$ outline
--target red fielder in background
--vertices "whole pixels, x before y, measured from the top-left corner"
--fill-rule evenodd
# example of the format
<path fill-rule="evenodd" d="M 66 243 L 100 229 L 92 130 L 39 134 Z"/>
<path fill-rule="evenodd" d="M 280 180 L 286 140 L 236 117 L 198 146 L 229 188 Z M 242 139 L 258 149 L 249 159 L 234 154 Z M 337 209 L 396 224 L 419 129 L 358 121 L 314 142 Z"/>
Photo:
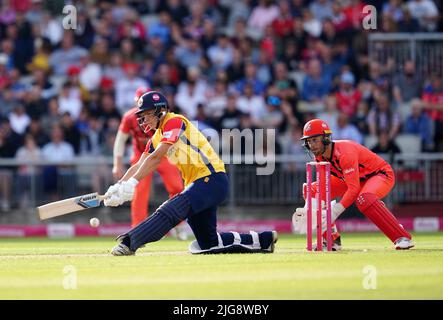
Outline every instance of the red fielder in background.
<path fill-rule="evenodd" d="M 343 211 L 355 202 L 357 208 L 379 228 L 394 244 L 396 249 L 408 249 L 414 246 L 409 233 L 403 228 L 381 200 L 389 194 L 395 183 L 395 177 L 392 167 L 383 159 L 365 147 L 353 141 L 345 140 L 331 140 L 331 131 L 327 123 L 319 119 L 315 119 L 305 123 L 302 140 L 306 148 L 314 155 L 317 162 L 326 161 L 331 163 L 331 199 L 341 197 L 340 202 L 335 203 L 332 208 L 332 221 L 334 222 Z M 314 181 L 311 185 L 312 197 L 314 198 L 317 191 L 317 185 Z"/>
<path fill-rule="evenodd" d="M 118 179 L 121 178 L 124 172 L 123 167 L 123 158 L 126 142 L 129 136 L 132 136 L 133 154 L 131 160 L 131 165 L 137 163 L 145 149 L 146 144 L 152 136 L 153 132 L 144 133 L 139 126 L 137 120 L 135 113 L 138 109 L 136 106 L 125 113 L 121 122 L 114 146 L 114 157 L 113 176 Z M 131 203 L 131 224 L 133 228 L 148 217 L 148 207 L 151 183 L 152 181 L 152 173 L 137 184 L 133 200 Z M 163 180 L 166 189 L 171 197 L 179 193 L 183 190 L 183 182 L 179 170 L 164 157 L 157 169 Z M 140 96 L 149 90 L 145 88 L 138 88 L 134 97 L 135 103 Z"/>

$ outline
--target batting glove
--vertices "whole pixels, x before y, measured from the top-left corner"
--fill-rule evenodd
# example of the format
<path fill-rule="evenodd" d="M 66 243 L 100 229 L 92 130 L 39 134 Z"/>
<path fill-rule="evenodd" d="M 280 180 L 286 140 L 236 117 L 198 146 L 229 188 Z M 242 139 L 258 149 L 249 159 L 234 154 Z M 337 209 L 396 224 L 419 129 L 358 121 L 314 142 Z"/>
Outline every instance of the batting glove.
<path fill-rule="evenodd" d="M 105 194 L 105 197 L 109 198 L 113 195 L 118 193 L 120 183 L 116 183 L 116 184 L 110 186 Z"/>
<path fill-rule="evenodd" d="M 123 202 L 132 200 L 135 192 L 135 189 L 139 181 L 133 177 L 128 180 L 121 183 L 119 189 L 118 194 L 121 199 Z"/>
<path fill-rule="evenodd" d="M 120 197 L 116 194 L 114 194 L 109 197 L 105 198 L 104 203 L 105 206 L 112 207 L 116 207 L 122 204 L 125 201 L 122 201 Z"/>

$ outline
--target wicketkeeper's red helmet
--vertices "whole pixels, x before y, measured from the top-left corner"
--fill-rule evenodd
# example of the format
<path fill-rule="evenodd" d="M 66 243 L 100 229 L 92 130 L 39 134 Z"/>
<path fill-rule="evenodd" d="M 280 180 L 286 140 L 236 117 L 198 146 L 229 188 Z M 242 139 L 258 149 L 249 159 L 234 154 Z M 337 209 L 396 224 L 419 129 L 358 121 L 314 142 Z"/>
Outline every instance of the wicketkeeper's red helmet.
<path fill-rule="evenodd" d="M 332 134 L 332 132 L 330 128 L 326 122 L 320 119 L 315 119 L 308 121 L 305 125 L 303 129 L 303 137 L 300 139 L 303 140 L 316 136 L 318 136 L 322 135 L 327 136 Z"/>

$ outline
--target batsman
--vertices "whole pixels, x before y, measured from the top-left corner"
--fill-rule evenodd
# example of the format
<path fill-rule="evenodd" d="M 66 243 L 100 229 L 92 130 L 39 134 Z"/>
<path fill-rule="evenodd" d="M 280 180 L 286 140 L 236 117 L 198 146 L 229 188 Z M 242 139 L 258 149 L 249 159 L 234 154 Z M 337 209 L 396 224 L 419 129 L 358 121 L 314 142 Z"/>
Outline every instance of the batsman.
<path fill-rule="evenodd" d="M 184 116 L 169 112 L 169 107 L 167 99 L 160 91 L 149 91 L 141 96 L 138 101 L 137 121 L 144 132 L 151 130 L 155 131 L 138 162 L 131 166 L 117 183 L 109 187 L 106 193 L 105 206 L 118 206 L 133 199 L 134 193 L 139 181 L 154 171 L 158 167 L 165 155 L 171 163 L 175 164 L 181 173 L 185 187 L 182 192 L 163 203 L 153 214 L 126 233 L 117 237 L 118 244 L 111 250 L 111 254 L 116 256 L 133 255 L 137 249 L 148 243 L 160 240 L 167 233 L 184 219 L 189 224 L 196 238 L 189 246 L 190 252 L 194 254 L 213 253 L 243 253 L 247 252 L 256 253 L 273 253 L 278 234 L 274 231 L 266 231 L 259 233 L 252 231 L 248 234 L 242 234 L 235 232 L 217 233 L 217 208 L 228 196 L 229 184 L 223 161 L 218 156 L 202 133 Z"/>
<path fill-rule="evenodd" d="M 378 227 L 392 242 L 396 250 L 409 249 L 414 247 L 411 236 L 398 221 L 381 200 L 389 194 L 395 183 L 395 177 L 392 167 L 382 158 L 365 147 L 353 141 L 345 140 L 331 140 L 332 131 L 326 122 L 320 119 L 312 119 L 305 124 L 302 137 L 303 145 L 315 158 L 316 162 L 325 161 L 331 163 L 331 198 L 342 198 L 339 202 L 332 203 L 332 223 L 354 202 L 358 209 Z M 305 223 L 306 213 L 306 208 L 298 208 L 293 216 L 294 228 L 300 230 L 299 224 Z M 333 250 L 341 250 L 340 235 L 333 224 Z M 318 191 L 317 181 L 308 186 L 303 185 L 303 195 L 306 201 L 306 189 L 310 187 L 313 199 Z M 326 229 L 324 221 L 322 231 Z M 323 239 L 325 239 L 327 234 L 323 233 Z M 321 194 L 325 194 L 322 189 Z"/>

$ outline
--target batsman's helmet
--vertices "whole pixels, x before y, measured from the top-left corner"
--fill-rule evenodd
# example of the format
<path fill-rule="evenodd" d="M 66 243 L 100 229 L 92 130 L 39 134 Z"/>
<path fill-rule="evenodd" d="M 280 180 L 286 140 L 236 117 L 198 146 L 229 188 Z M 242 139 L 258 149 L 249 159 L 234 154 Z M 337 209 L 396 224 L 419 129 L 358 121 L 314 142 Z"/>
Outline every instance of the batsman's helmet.
<path fill-rule="evenodd" d="M 162 108 L 169 109 L 169 105 L 167 99 L 161 92 L 155 91 L 150 91 L 141 95 L 137 102 L 138 106 L 138 109 L 135 114 L 138 115 L 145 111 L 151 110 L 155 110 L 154 116 L 160 116 Z"/>

